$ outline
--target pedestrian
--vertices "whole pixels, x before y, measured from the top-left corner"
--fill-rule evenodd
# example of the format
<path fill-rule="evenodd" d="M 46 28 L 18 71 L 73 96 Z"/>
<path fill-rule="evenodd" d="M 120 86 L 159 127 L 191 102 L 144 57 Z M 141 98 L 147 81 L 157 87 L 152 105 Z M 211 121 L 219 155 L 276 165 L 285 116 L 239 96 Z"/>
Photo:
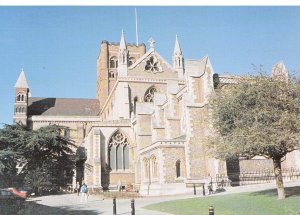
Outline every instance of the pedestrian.
<path fill-rule="evenodd" d="M 80 190 L 81 187 L 79 182 L 76 183 L 76 188 L 77 196 L 79 196 Z"/>
<path fill-rule="evenodd" d="M 81 197 L 80 202 L 82 202 L 84 197 L 85 201 L 86 203 L 87 201 L 88 195 L 87 197 L 88 193 L 88 188 L 86 184 L 84 182 L 81 187 Z"/>
<path fill-rule="evenodd" d="M 211 178 L 210 174 L 208 174 L 207 181 L 206 182 L 209 196 L 211 193 L 212 195 L 213 190 L 212 185 L 212 176 Z"/>
<path fill-rule="evenodd" d="M 120 192 L 122 189 L 122 184 L 120 180 L 119 179 L 117 186 L 118 191 Z"/>

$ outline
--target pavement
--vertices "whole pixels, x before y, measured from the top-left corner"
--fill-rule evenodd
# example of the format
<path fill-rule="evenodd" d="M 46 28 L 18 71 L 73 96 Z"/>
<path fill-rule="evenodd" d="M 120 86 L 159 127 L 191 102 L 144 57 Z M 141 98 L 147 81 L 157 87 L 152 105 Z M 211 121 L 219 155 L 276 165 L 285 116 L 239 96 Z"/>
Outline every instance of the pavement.
<path fill-rule="evenodd" d="M 75 194 L 65 194 L 61 195 L 52 195 L 33 198 L 28 200 L 24 209 L 17 214 L 44 215 L 70 215 L 68 214 L 77 215 L 113 215 L 113 206 L 112 199 L 103 199 L 99 196 L 94 195 L 90 195 L 87 202 L 80 202 L 80 197 Z M 144 206 L 157 203 L 179 199 L 195 198 L 204 198 L 207 196 L 197 195 L 193 195 L 193 193 L 188 193 L 190 194 L 167 196 L 135 198 L 135 215 L 170 215 L 172 214 L 143 209 Z M 217 193 L 212 195 L 225 195 L 235 193 L 259 191 L 276 188 L 276 183 L 268 183 L 266 184 L 259 184 L 236 187 L 226 187 L 224 192 Z M 117 215 L 131 215 L 131 199 L 117 199 Z M 286 182 L 284 187 L 300 186 L 300 182 Z"/>

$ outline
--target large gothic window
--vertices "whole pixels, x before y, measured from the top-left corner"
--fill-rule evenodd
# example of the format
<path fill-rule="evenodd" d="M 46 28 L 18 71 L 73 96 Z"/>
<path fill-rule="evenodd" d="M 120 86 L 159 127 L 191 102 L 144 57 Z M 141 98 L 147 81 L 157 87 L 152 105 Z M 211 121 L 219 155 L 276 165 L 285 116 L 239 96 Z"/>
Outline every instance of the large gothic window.
<path fill-rule="evenodd" d="M 155 87 L 152 87 L 148 89 L 145 94 L 144 99 L 145 102 L 153 102 L 154 97 L 154 93 L 158 91 L 157 90 Z"/>
<path fill-rule="evenodd" d="M 117 131 L 111 138 L 109 142 L 108 153 L 109 160 L 109 164 L 112 170 L 124 170 L 129 169 L 129 144 L 124 134 L 119 131 Z"/>

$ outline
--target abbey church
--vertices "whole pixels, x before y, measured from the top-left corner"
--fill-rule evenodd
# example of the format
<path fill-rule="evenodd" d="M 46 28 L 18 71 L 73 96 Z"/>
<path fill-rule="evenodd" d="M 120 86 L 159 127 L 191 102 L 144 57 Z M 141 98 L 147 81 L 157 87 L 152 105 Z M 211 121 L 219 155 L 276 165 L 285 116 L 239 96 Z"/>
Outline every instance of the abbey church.
<path fill-rule="evenodd" d="M 83 147 L 86 152 L 86 157 L 83 176 L 75 176 L 76 180 L 81 177 L 90 187 L 102 189 L 106 189 L 120 182 L 124 185 L 132 186 L 143 195 L 161 195 L 187 192 L 188 184 L 204 181 L 209 174 L 214 177 L 218 175 L 226 175 L 228 171 L 227 163 L 210 157 L 206 154 L 205 145 L 205 140 L 211 126 L 206 119 L 208 115 L 208 100 L 214 93 L 214 88 L 236 83 L 238 77 L 218 74 L 214 72 L 209 56 L 205 56 L 198 60 L 185 60 L 177 35 L 175 41 L 171 65 L 156 51 L 154 38 L 149 39 L 149 50 L 144 44 L 134 45 L 126 42 L 123 32 L 119 43 L 112 43 L 102 40 L 99 56 L 97 60 L 97 98 L 93 99 L 47 98 L 32 97 L 24 72 L 22 71 L 15 85 L 14 123 L 21 122 L 32 130 L 51 124 L 63 125 L 69 128 L 66 132 L 75 142 L 78 147 Z M 272 169 L 272 164 L 267 160 L 259 158 L 255 166 L 246 161 L 240 162 L 240 168 L 251 169 Z M 283 165 L 300 167 L 300 151 L 294 151 Z M 281 61 L 273 67 L 272 74 L 279 74 L 288 76 L 288 71 Z"/>

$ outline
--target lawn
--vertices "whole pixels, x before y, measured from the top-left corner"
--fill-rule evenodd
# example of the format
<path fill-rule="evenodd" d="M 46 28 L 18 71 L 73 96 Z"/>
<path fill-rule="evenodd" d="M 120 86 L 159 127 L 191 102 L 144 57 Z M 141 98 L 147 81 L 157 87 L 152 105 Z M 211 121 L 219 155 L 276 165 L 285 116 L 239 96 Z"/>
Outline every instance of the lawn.
<path fill-rule="evenodd" d="M 275 189 L 257 192 L 247 193 L 230 194 L 226 195 L 211 196 L 203 198 L 202 197 L 189 199 L 172 201 L 155 204 L 147 206 L 145 208 L 158 211 L 167 212 L 176 215 L 208 215 L 208 206 L 215 206 L 215 215 L 297 215 L 300 210 L 300 186 L 298 187 L 291 187 L 286 189 L 287 198 L 283 200 L 277 200 L 277 192 Z"/>

